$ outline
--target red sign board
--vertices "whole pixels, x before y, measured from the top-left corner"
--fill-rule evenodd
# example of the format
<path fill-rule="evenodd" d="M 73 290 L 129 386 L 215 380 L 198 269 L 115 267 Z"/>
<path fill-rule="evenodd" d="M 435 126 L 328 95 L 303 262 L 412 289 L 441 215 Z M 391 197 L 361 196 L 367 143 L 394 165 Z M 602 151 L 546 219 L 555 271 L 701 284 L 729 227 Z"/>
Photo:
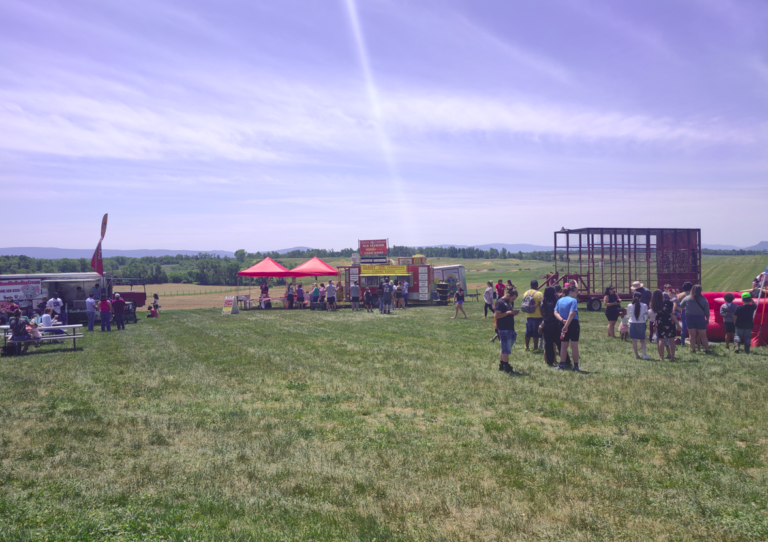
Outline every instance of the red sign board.
<path fill-rule="evenodd" d="M 387 255 L 387 239 L 381 240 L 359 240 L 359 252 L 361 256 Z"/>

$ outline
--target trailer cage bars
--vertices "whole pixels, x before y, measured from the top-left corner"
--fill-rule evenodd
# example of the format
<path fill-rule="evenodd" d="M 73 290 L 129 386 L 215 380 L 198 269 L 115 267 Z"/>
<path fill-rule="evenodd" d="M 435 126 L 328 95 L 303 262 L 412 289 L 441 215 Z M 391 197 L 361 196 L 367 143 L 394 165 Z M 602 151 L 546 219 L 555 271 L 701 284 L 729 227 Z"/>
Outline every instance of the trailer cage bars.
<path fill-rule="evenodd" d="M 594 228 L 564 229 L 554 232 L 554 249 L 555 271 L 547 275 L 544 287 L 575 280 L 580 290 L 577 300 L 587 302 L 587 309 L 594 311 L 600 310 L 606 286 L 612 285 L 620 299 L 632 299 L 632 282 L 639 281 L 648 289 L 662 289 L 666 283 L 679 290 L 685 281 L 701 284 L 701 229 L 660 228 Z"/>

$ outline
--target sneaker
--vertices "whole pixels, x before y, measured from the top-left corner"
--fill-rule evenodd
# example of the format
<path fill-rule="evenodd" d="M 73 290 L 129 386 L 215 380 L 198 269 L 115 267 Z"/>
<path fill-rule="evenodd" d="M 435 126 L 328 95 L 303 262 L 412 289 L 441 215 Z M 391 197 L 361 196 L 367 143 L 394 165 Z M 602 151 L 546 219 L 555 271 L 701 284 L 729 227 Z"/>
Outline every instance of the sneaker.
<path fill-rule="evenodd" d="M 528 352 L 530 350 L 529 347 L 525 347 L 525 351 Z"/>
<path fill-rule="evenodd" d="M 510 374 L 514 373 L 514 370 L 512 366 L 508 363 L 506 363 L 503 368 L 504 372 Z"/>
<path fill-rule="evenodd" d="M 506 371 L 505 366 L 505 364 L 500 362 L 498 370 L 504 372 Z"/>
<path fill-rule="evenodd" d="M 580 372 L 580 369 L 578 364 L 575 364 L 572 370 L 575 372 Z"/>
<path fill-rule="evenodd" d="M 537 348 L 532 351 L 533 354 L 540 354 L 544 352 L 541 349 Z"/>
<path fill-rule="evenodd" d="M 643 355 L 642 359 L 645 360 L 652 360 L 652 358 L 647 355 Z"/>
<path fill-rule="evenodd" d="M 556 369 L 559 370 L 566 370 L 566 366 L 564 364 L 560 363 L 557 367 Z"/>
<path fill-rule="evenodd" d="M 642 358 L 638 355 L 636 355 L 636 359 L 639 360 Z"/>

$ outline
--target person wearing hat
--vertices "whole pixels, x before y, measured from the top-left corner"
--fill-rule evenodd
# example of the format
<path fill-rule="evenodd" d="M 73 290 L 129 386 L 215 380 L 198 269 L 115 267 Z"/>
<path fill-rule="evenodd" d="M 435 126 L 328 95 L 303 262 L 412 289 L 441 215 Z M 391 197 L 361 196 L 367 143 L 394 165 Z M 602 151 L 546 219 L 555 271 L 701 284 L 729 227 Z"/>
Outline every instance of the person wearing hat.
<path fill-rule="evenodd" d="M 112 303 L 112 311 L 114 315 L 115 323 L 118 331 L 119 329 L 125 330 L 124 317 L 126 303 L 119 293 L 115 293 L 114 296 L 115 299 Z"/>
<path fill-rule="evenodd" d="M 745 291 L 741 296 L 743 304 L 737 308 L 733 316 L 736 332 L 736 338 L 734 352 L 739 352 L 740 343 L 744 345 L 744 352 L 749 355 L 751 343 L 751 337 L 754 325 L 754 316 L 757 306 L 753 301 L 751 293 Z"/>

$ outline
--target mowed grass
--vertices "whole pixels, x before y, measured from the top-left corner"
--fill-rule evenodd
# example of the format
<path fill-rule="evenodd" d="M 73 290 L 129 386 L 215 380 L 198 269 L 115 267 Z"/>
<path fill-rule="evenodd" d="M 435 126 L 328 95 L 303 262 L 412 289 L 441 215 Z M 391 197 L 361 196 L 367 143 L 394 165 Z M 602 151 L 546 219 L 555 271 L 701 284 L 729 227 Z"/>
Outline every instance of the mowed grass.
<path fill-rule="evenodd" d="M 768 255 L 738 256 L 710 256 L 704 255 L 702 259 L 702 279 L 704 288 L 709 291 L 733 291 L 746 290 L 750 288 L 755 277 L 768 267 Z"/>
<path fill-rule="evenodd" d="M 586 374 L 555 371 L 517 344 L 511 360 L 519 376 L 497 372 L 498 344 L 491 345 L 492 321 L 480 319 L 481 302 L 466 303 L 471 320 L 450 320 L 452 307 L 413 308 L 390 316 L 362 312 L 254 311 L 224 318 L 218 310 L 166 312 L 160 320 L 142 320 L 121 333 L 90 333 L 75 353 L 48 346 L 28 356 L 0 360 L 0 540 L 760 540 L 768 538 L 768 419 L 768 356 L 763 348 L 748 356 L 728 353 L 718 344 L 712 357 L 681 352 L 679 362 L 635 361 L 630 344 L 604 338 L 604 315 L 582 311 L 582 366 Z"/>

